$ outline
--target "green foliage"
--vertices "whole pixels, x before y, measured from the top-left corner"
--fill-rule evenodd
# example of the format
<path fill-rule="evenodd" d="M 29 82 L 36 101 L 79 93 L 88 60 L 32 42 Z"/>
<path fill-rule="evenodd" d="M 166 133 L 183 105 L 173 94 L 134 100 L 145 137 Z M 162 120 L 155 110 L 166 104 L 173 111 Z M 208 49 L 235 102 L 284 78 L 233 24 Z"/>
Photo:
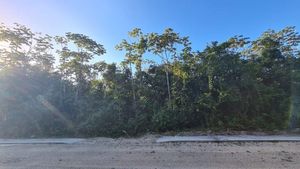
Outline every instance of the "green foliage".
<path fill-rule="evenodd" d="M 56 136 L 108 136 L 112 137 L 127 136 L 133 136 L 147 132 L 177 131 L 194 128 L 220 130 L 232 129 L 237 130 L 254 130 L 259 129 L 266 130 L 283 129 L 300 126 L 300 108 L 299 104 L 300 82 L 300 71 L 299 49 L 300 37 L 293 27 L 288 27 L 278 32 L 270 30 L 264 33 L 257 39 L 252 41 L 242 36 L 236 36 L 222 43 L 213 42 L 202 51 L 193 51 L 188 37 L 183 37 L 169 28 L 162 33 L 143 33 L 141 29 L 136 28 L 129 32 L 130 40 L 124 40 L 116 46 L 117 50 L 125 51 L 125 60 L 119 65 L 114 63 L 110 64 L 96 59 L 106 52 L 103 46 L 90 38 L 82 34 L 67 33 L 61 37 L 55 37 L 34 33 L 29 28 L 17 24 L 11 28 L 1 24 L 0 32 L 0 71 L 0 137 L 33 137 Z M 54 55 L 55 51 L 59 61 L 57 66 Z M 148 60 L 149 56 L 158 58 L 151 61 Z"/>

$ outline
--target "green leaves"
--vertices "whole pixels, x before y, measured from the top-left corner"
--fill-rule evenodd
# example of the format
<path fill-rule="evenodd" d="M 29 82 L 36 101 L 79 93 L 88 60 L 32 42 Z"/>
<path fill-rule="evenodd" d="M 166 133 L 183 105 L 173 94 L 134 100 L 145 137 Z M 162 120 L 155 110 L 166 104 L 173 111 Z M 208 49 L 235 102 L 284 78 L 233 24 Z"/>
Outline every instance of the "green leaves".
<path fill-rule="evenodd" d="M 88 36 L 81 34 L 72 33 L 68 32 L 67 34 L 66 32 L 66 38 L 70 41 L 71 41 L 81 50 L 87 53 L 91 53 L 95 55 L 101 55 L 105 53 L 106 52 L 103 46 L 104 45 L 99 44 L 95 41 L 89 38 Z"/>
<path fill-rule="evenodd" d="M 61 49 L 56 52 L 60 55 L 60 62 L 61 62 L 59 66 L 62 74 L 68 77 L 75 77 L 75 83 L 82 87 L 86 81 L 93 77 L 93 73 L 93 68 L 96 68 L 94 70 L 100 72 L 101 68 L 100 64 L 96 65 L 93 65 L 89 63 L 95 56 L 99 56 L 105 53 L 105 49 L 104 49 L 103 45 L 99 44 L 95 41 L 91 39 L 87 36 L 82 34 L 77 34 L 68 32 L 65 37 L 55 37 L 56 42 L 61 46 Z M 73 44 L 75 46 L 75 50 L 74 48 Z M 82 90 L 84 89 L 79 89 Z"/>
<path fill-rule="evenodd" d="M 121 43 L 117 45 L 116 44 L 116 49 L 120 51 L 126 51 L 125 56 L 125 61 L 127 61 L 123 63 L 131 64 L 135 64 L 134 65 L 138 73 L 142 71 L 143 57 L 148 47 L 147 41 L 148 41 L 147 37 L 142 33 L 141 29 L 137 28 L 136 28 L 134 29 L 128 33 L 129 37 L 134 39 L 130 39 L 129 42 L 127 40 L 123 39 Z"/>
<path fill-rule="evenodd" d="M 300 35 L 299 34 L 295 29 L 295 27 L 287 27 L 277 32 L 273 30 L 269 30 L 265 32 L 256 40 L 252 42 L 250 49 L 253 53 L 258 52 L 265 48 L 269 48 L 272 47 L 279 49 L 282 54 L 286 57 L 295 57 L 299 52 Z"/>
<path fill-rule="evenodd" d="M 0 27 L 0 40 L 1 44 L 3 44 L 0 48 L 0 64 L 6 67 L 14 68 L 23 68 L 29 72 L 30 66 L 36 66 L 48 71 L 51 69 L 54 63 L 55 59 L 52 53 L 53 46 L 52 41 L 52 37 L 48 35 L 43 35 L 40 33 L 34 33 L 28 28 L 20 24 L 16 24 L 12 27 L 8 27 L 2 24 Z"/>
<path fill-rule="evenodd" d="M 235 36 L 223 42 L 213 42 L 201 51 L 193 51 L 189 38 L 179 34 L 169 27 L 160 33 L 153 32 L 145 33 L 140 28 L 135 28 L 128 33 L 129 38 L 123 40 L 116 46 L 117 50 L 124 52 L 124 59 L 120 64 L 114 63 L 110 64 L 96 59 L 106 52 L 103 46 L 86 35 L 75 33 L 67 33 L 63 36 L 52 37 L 38 33 L 34 33 L 26 27 L 17 24 L 12 27 L 8 27 L 2 24 L 0 28 L 0 99 L 0 135 L 4 136 L 61 135 L 71 134 L 77 136 L 133 136 L 144 132 L 195 129 L 226 129 L 245 130 L 262 129 L 266 130 L 279 129 L 285 129 L 288 125 L 290 119 L 294 127 L 300 124 L 298 110 L 300 69 L 299 50 L 300 38 L 294 27 L 288 27 L 280 31 L 268 30 L 257 39 L 252 41 L 242 36 Z M 55 65 L 54 49 L 60 61 Z"/>

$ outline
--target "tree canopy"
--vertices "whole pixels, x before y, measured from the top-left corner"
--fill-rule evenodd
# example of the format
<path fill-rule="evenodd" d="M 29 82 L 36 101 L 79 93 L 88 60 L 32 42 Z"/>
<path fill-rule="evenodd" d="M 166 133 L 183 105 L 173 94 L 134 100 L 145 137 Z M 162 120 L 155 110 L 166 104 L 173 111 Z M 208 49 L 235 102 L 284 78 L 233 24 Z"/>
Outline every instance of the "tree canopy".
<path fill-rule="evenodd" d="M 18 24 L 12 26 L 0 25 L 0 137 L 80 136 L 132 136 L 148 132 L 178 131 L 192 129 L 204 130 L 208 129 L 215 130 L 282 130 L 291 127 L 300 127 L 300 65 L 299 50 L 300 36 L 294 27 L 287 27 L 279 31 L 268 30 L 255 40 L 238 35 L 223 42 L 213 41 L 200 51 L 192 48 L 192 44 L 187 36 L 182 36 L 169 27 L 161 33 L 152 32 L 146 33 L 137 27 L 129 32 L 129 38 L 121 40 L 116 46 L 116 50 L 120 50 L 125 52 L 123 63 L 106 63 L 101 57 L 106 51 L 103 45 L 82 34 L 68 32 L 63 36 L 52 36 L 40 33 L 35 33 L 25 26 Z"/>

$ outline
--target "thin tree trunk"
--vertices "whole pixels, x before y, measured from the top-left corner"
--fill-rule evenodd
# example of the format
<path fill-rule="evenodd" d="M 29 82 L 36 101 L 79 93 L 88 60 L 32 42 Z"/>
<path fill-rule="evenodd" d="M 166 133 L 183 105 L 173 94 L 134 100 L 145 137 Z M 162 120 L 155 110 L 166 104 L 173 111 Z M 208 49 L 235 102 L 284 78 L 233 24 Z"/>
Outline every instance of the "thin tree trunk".
<path fill-rule="evenodd" d="M 168 95 L 168 99 L 169 103 L 168 103 L 170 106 L 171 102 L 171 97 L 170 86 L 169 77 L 169 73 L 167 69 L 166 71 L 166 79 L 167 85 Z"/>
<path fill-rule="evenodd" d="M 134 80 L 132 70 L 132 66 L 130 62 L 131 79 L 131 83 L 133 98 L 133 105 L 134 111 L 136 108 L 136 97 L 134 85 Z"/>
<path fill-rule="evenodd" d="M 165 61 L 166 67 L 166 71 L 165 69 L 166 75 L 167 88 L 168 92 L 168 103 L 169 101 L 168 105 L 170 109 L 171 105 L 171 94 L 170 87 L 169 72 L 169 61 L 168 56 L 166 51 L 164 51 L 165 53 L 165 59 L 166 63 Z"/>
<path fill-rule="evenodd" d="M 61 97 L 62 95 L 61 100 L 61 107 L 63 107 L 66 94 L 66 86 L 65 82 L 66 78 L 66 74 L 65 69 L 62 69 L 61 72 L 61 77 L 62 75 L 61 81 L 62 93 Z M 65 65 L 65 58 L 63 58 L 63 65 Z"/>
<path fill-rule="evenodd" d="M 60 84 L 61 89 L 60 96 L 60 107 L 63 107 L 64 103 L 65 93 L 65 85 L 63 79 L 61 79 Z"/>

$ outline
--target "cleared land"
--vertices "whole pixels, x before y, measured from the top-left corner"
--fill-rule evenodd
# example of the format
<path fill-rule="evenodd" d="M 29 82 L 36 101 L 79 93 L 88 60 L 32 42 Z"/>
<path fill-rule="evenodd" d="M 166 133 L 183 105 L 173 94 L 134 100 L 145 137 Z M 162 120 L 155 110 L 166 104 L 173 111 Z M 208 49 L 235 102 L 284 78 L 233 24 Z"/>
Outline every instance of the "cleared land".
<path fill-rule="evenodd" d="M 168 168 L 177 169 L 189 168 L 218 169 L 222 168 L 227 169 L 252 168 L 273 168 L 292 168 L 296 169 L 300 168 L 300 142 L 234 142 L 212 143 L 197 142 L 171 143 L 156 143 L 157 136 L 146 136 L 146 137 L 135 139 L 120 139 L 98 138 L 84 140 L 70 144 L 0 144 L 0 169 L 8 169 L 12 168 L 23 169 L 48 169 L 52 168 L 65 169 L 154 169 L 164 169 Z"/>

